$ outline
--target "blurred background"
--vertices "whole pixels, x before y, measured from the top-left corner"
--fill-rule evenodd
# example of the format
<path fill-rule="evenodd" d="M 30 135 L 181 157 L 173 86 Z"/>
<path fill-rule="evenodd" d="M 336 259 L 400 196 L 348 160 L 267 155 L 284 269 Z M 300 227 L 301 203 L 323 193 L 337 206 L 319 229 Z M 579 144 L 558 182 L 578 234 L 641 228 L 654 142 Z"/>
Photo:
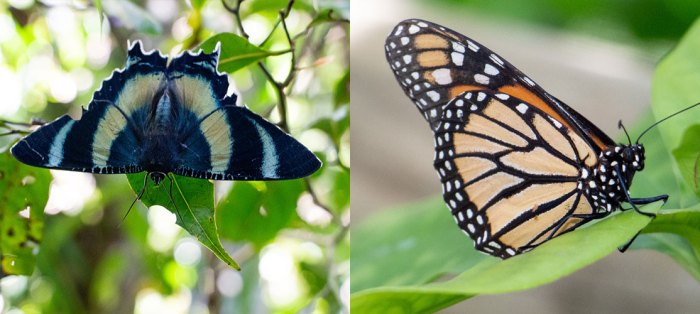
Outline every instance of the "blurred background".
<path fill-rule="evenodd" d="M 295 46 L 292 53 L 280 53 L 261 62 L 272 77 L 268 77 L 256 63 L 229 75 L 230 91 L 239 95 L 238 105 L 245 105 L 273 122 L 280 122 L 279 96 L 270 79 L 283 83 L 287 107 L 286 121 L 291 134 L 317 154 L 325 166 L 307 180 L 268 182 L 216 182 L 216 199 L 235 206 L 218 206 L 216 218 L 223 247 L 243 268 L 239 273 L 216 258 L 209 250 L 175 224 L 175 215 L 161 206 L 146 208 L 140 203 L 126 215 L 130 203 L 136 197 L 124 175 L 97 175 L 51 170 L 50 196 L 45 211 L 43 240 L 36 244 L 36 268 L 31 276 L 13 276 L 0 272 L 0 313 L 347 313 L 349 289 L 349 49 L 349 4 L 347 0 L 298 1 L 238 0 L 132 0 L 0 0 L 0 134 L 18 127 L 4 122 L 29 122 L 33 117 L 50 121 L 66 113 L 77 119 L 102 81 L 116 69 L 125 66 L 127 41 L 141 39 L 145 50 L 157 49 L 172 56 L 196 47 L 210 36 L 224 32 L 239 34 L 243 26 L 252 43 L 267 51 L 283 51 L 291 48 L 280 21 L 280 10 L 288 14 L 285 21 Z M 0 136 L 0 153 L 9 156 L 8 148 L 20 135 Z M 12 193 L 10 189 L 0 192 L 0 218 L 9 205 L 5 203 Z M 0 180 L 12 178 L 0 172 Z"/>
<path fill-rule="evenodd" d="M 651 79 L 655 65 L 674 45 L 700 13 L 700 3 L 696 1 L 590 1 L 580 2 L 545 0 L 529 1 L 462 1 L 452 0 L 422 1 L 391 0 L 383 1 L 353 0 L 352 4 L 353 20 L 351 36 L 352 106 L 352 141 L 354 170 L 351 181 L 354 225 L 361 224 L 378 212 L 440 195 L 439 179 L 433 168 L 433 139 L 427 124 L 396 82 L 384 57 L 383 42 L 395 24 L 404 19 L 419 18 L 435 22 L 464 34 L 504 57 L 551 93 L 587 117 L 615 139 L 624 136 L 616 127 L 620 118 L 628 127 L 649 111 Z M 636 250 L 624 254 L 614 253 L 599 262 L 546 286 L 522 292 L 493 296 L 479 296 L 442 311 L 442 313 L 650 313 L 661 312 L 694 313 L 700 306 L 700 285 L 669 257 L 655 252 Z M 471 240 L 464 236 L 465 250 L 472 246 Z M 454 232 L 461 233 L 455 225 Z"/>

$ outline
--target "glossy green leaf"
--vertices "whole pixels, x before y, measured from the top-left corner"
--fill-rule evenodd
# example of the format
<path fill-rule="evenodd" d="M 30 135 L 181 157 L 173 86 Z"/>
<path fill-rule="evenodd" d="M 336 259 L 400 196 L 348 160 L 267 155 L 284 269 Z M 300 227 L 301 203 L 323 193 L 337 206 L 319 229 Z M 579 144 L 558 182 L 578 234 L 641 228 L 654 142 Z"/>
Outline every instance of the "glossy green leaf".
<path fill-rule="evenodd" d="M 364 313 L 393 313 L 398 311 L 414 313 L 435 311 L 472 296 L 480 294 L 491 294 L 513 292 L 532 288 L 552 282 L 598 260 L 615 251 L 629 240 L 651 220 L 647 217 L 630 211 L 602 220 L 595 224 L 561 236 L 543 244 L 533 251 L 502 261 L 490 258 L 447 281 L 407 286 L 386 286 L 358 291 L 352 294 L 351 304 L 353 312 Z M 435 243 L 441 243 L 441 249 L 445 245 L 441 242 L 432 242 L 432 247 L 426 247 L 424 252 L 435 252 Z M 413 267 L 412 272 L 430 271 L 430 269 Z M 377 274 L 381 276 L 386 269 L 378 269 Z M 646 212 L 650 210 L 655 205 L 645 207 Z M 450 257 L 442 261 L 443 263 L 457 257 Z M 359 257 L 353 250 L 353 260 Z M 359 230 L 353 233 L 357 239 Z M 358 272 L 357 268 L 353 267 L 353 273 Z"/>
<path fill-rule="evenodd" d="M 289 180 L 285 181 L 251 182 L 241 181 L 235 182 L 227 197 L 220 203 L 217 209 L 217 219 L 221 227 L 220 232 L 223 237 L 236 241 L 249 241 L 260 247 L 274 238 L 280 230 L 286 227 L 295 216 L 297 200 L 304 190 L 303 180 Z"/>
<path fill-rule="evenodd" d="M 103 0 L 102 5 L 104 11 L 107 15 L 115 17 L 123 27 L 143 33 L 153 35 L 159 35 L 162 31 L 161 26 L 146 10 L 127 0 Z"/>
<path fill-rule="evenodd" d="M 229 73 L 233 73 L 246 66 L 259 61 L 269 56 L 280 55 L 289 51 L 277 51 L 271 52 L 258 47 L 250 43 L 247 39 L 231 33 L 220 33 L 209 38 L 202 43 L 199 47 L 206 53 L 211 53 L 219 42 L 221 43 L 218 70 Z"/>
<path fill-rule="evenodd" d="M 152 180 L 148 179 L 148 185 L 141 199 L 146 206 L 161 205 L 176 214 L 177 224 L 194 236 L 204 245 L 210 249 L 219 259 L 235 269 L 240 270 L 238 265 L 223 248 L 220 242 L 215 219 L 213 184 L 207 180 L 172 175 L 172 181 L 167 178 L 158 186 L 154 186 Z M 146 172 L 126 176 L 132 188 L 137 194 L 143 189 Z"/>
<path fill-rule="evenodd" d="M 49 188 L 51 176 L 48 170 L 24 165 L 14 159 L 8 150 L 0 154 L 0 252 L 2 256 L 2 271 L 8 274 L 29 275 L 34 271 L 36 260 L 36 250 L 42 241 L 44 225 L 44 209 L 48 200 Z M 19 212 L 29 209 L 21 216 Z M 27 219 L 22 216 L 28 215 Z"/>

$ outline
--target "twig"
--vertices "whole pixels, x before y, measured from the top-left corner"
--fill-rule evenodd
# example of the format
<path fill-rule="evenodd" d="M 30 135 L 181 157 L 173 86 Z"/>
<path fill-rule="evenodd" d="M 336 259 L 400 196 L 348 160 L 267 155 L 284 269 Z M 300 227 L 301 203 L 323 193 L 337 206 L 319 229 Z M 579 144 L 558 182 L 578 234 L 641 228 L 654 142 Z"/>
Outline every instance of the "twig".
<path fill-rule="evenodd" d="M 290 33 L 286 23 L 286 19 L 289 15 L 295 0 L 289 0 L 286 7 L 279 12 L 279 18 L 276 22 L 270 34 L 263 40 L 262 46 L 271 38 L 273 32 L 281 25 L 288 43 L 291 56 L 290 68 L 285 78 L 281 81 L 276 80 L 263 62 L 258 62 L 258 66 L 261 70 L 269 82 L 274 88 L 279 102 L 277 106 L 280 114 L 280 122 L 278 126 L 289 133 L 287 122 L 287 96 L 284 90 L 291 85 L 298 73 L 296 44 L 296 40 L 302 36 L 308 34 L 312 28 L 311 23 L 299 34 L 292 36 Z M 326 297 L 330 292 L 336 300 L 340 301 L 339 288 L 336 279 L 335 251 L 336 247 L 346 236 L 349 229 L 349 225 L 343 224 L 342 219 L 337 215 L 327 206 L 323 204 L 320 200 L 311 184 L 311 180 L 307 176 L 304 180 L 306 190 L 311 196 L 314 203 L 332 216 L 332 222 L 340 227 L 340 230 L 335 234 L 330 242 L 326 244 L 327 251 L 327 255 L 328 280 L 324 286 L 311 300 L 305 310 L 312 310 L 317 299 Z M 240 12 L 240 5 L 243 0 L 238 1 L 234 7 L 229 6 L 226 2 L 226 0 L 222 0 L 226 9 L 234 15 L 241 36 L 248 38 L 242 23 Z M 348 168 L 339 162 L 340 166 L 345 169 Z M 334 148 L 337 152 L 338 147 L 334 144 Z"/>

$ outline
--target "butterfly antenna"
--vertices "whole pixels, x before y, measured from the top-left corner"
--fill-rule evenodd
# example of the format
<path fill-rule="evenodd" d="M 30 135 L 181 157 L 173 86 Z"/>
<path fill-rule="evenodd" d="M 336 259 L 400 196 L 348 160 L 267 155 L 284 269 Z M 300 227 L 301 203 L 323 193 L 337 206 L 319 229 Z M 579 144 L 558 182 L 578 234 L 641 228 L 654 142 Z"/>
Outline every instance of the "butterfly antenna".
<path fill-rule="evenodd" d="M 138 200 L 140 200 L 145 192 L 147 186 L 148 178 L 148 173 L 144 178 L 144 183 L 143 187 L 137 196 L 132 202 L 124 216 L 123 216 L 121 221 L 120 224 L 123 223 L 133 207 Z"/>
<path fill-rule="evenodd" d="M 659 124 L 679 114 L 691 109 L 700 105 L 700 103 L 695 104 L 683 109 L 676 112 L 656 122 L 650 126 L 644 131 L 641 133 L 636 141 L 637 144 L 639 144 L 640 138 L 646 134 L 646 133 Z"/>
<path fill-rule="evenodd" d="M 629 145 L 631 145 L 631 139 L 628 132 L 627 131 L 625 127 L 622 122 L 622 120 L 619 120 L 618 127 L 619 128 L 623 130 L 628 140 Z"/>
<path fill-rule="evenodd" d="M 172 189 L 174 178 L 172 178 L 169 172 L 167 175 L 169 179 L 170 183 L 169 188 L 169 197 L 171 202 L 175 208 L 176 209 L 176 213 L 180 221 L 184 223 L 184 221 L 181 215 L 172 195 Z"/>

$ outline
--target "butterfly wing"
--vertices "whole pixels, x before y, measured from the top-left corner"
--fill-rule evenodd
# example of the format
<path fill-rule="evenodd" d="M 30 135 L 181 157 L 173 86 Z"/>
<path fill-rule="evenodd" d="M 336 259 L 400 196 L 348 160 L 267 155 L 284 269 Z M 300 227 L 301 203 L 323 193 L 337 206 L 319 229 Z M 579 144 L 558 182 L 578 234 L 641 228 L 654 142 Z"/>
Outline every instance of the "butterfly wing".
<path fill-rule="evenodd" d="M 475 242 L 477 248 L 490 254 L 505 258 L 528 250 L 557 235 L 575 228 L 591 219 L 580 218 L 596 213 L 588 198 L 582 193 L 581 178 L 582 165 L 595 166 L 596 158 L 594 150 L 577 134 L 537 107 L 507 94 L 484 91 L 462 93 L 444 107 L 439 129 L 435 131 L 436 143 L 435 167 L 438 171 L 443 185 L 444 197 L 457 223 Z"/>
<path fill-rule="evenodd" d="M 131 173 L 143 171 L 139 161 L 142 155 L 143 126 L 148 115 L 148 110 L 156 92 L 163 82 L 167 59 L 153 52 L 145 54 L 139 41 L 129 45 L 127 64 L 124 69 L 115 70 L 110 77 L 103 82 L 79 120 L 73 120 L 67 114 L 43 126 L 21 140 L 11 148 L 11 152 L 17 159 L 26 164 L 39 167 L 97 173 Z"/>
<path fill-rule="evenodd" d="M 193 177 L 220 180 L 263 180 L 292 179 L 307 176 L 316 171 L 321 164 L 317 157 L 299 142 L 273 124 L 245 108 L 236 106 L 236 95 L 226 96 L 228 85 L 226 76 L 217 72 L 218 50 L 211 54 L 192 54 L 188 52 L 174 59 L 168 69 L 169 87 L 176 103 L 191 115 L 189 119 L 180 119 L 181 125 L 177 126 L 177 137 L 180 163 L 173 172 L 177 174 Z"/>
<path fill-rule="evenodd" d="M 581 134 L 588 134 L 584 139 L 598 151 L 615 144 L 607 135 L 581 115 L 546 92 L 530 78 L 492 51 L 469 38 L 445 27 L 427 21 L 412 19 L 399 23 L 387 38 L 385 47 L 387 59 L 405 93 L 411 98 L 434 130 L 437 128 L 445 104 L 466 91 L 487 90 L 512 95 L 533 106 L 537 107 L 569 128 Z"/>

